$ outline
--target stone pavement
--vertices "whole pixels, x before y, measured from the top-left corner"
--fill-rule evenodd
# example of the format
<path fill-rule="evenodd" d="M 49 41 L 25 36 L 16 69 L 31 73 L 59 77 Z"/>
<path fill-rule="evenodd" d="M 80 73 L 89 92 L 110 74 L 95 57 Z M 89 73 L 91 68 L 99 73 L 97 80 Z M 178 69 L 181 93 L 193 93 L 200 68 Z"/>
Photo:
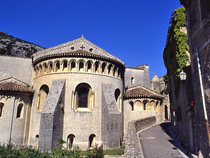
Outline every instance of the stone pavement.
<path fill-rule="evenodd" d="M 147 158 L 187 158 L 187 157 L 180 149 L 182 148 L 178 148 L 175 144 L 176 144 L 176 141 L 171 138 L 165 131 L 169 123 L 164 123 L 156 125 L 139 132 L 138 135 L 139 140 L 142 147 L 142 153 L 143 153 L 142 157 Z"/>

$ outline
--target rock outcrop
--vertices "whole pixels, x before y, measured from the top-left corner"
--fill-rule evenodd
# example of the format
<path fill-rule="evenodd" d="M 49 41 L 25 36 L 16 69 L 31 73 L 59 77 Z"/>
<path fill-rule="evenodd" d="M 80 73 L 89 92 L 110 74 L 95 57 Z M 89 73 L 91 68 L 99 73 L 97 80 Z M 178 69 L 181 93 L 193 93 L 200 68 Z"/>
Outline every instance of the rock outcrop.
<path fill-rule="evenodd" d="M 0 55 L 9 55 L 14 56 L 27 57 L 31 57 L 33 53 L 38 52 L 36 51 L 40 51 L 46 48 L 40 46 L 23 40 L 18 38 L 16 38 L 8 34 L 1 31 L 0 32 Z"/>

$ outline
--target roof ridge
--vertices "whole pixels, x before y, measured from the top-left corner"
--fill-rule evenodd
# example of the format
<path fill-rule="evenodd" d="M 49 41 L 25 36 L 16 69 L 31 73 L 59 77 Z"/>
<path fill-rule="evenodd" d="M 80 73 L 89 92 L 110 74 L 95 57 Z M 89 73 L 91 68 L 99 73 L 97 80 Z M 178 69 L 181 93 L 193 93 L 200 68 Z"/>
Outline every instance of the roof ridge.
<path fill-rule="evenodd" d="M 76 39 L 59 45 L 49 48 L 39 51 L 33 54 L 33 59 L 36 60 L 41 57 L 44 56 L 57 53 L 63 53 L 65 51 L 73 51 L 73 49 L 71 49 L 71 45 L 73 47 L 75 45 L 77 46 L 77 50 L 80 42 L 82 42 L 88 46 L 91 47 L 92 47 L 96 50 L 89 52 L 92 54 L 99 55 L 111 58 L 123 64 L 124 66 L 124 62 L 120 59 L 112 54 L 108 52 L 102 48 L 98 46 L 90 41 L 83 37 Z"/>
<path fill-rule="evenodd" d="M 1 79 L 0 82 L 6 80 L 13 78 L 14 79 L 20 82 L 25 84 L 30 87 L 30 85 L 12 76 L 8 77 L 4 79 Z M 13 83 L 12 81 L 11 83 Z M 9 83 L 9 82 L 8 81 L 8 83 Z"/>

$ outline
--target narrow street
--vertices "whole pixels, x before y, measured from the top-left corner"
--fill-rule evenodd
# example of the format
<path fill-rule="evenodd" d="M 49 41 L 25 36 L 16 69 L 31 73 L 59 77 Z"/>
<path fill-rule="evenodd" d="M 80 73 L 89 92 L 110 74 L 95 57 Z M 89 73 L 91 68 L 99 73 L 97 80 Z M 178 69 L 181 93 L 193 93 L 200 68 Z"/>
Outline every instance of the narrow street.
<path fill-rule="evenodd" d="M 185 153 L 181 153 L 180 149 L 174 145 L 174 141 L 165 131 L 169 124 L 170 123 L 163 123 L 159 125 L 156 125 L 141 132 L 139 132 L 139 139 L 142 147 L 142 151 L 144 156 L 144 158 L 186 158 L 188 157 L 183 154 Z"/>

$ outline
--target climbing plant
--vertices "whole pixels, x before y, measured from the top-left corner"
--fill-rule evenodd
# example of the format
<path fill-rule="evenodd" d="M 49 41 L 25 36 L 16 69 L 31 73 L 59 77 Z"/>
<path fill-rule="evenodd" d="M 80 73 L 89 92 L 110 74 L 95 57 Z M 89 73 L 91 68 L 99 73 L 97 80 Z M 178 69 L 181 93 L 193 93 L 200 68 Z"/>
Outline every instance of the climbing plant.
<path fill-rule="evenodd" d="M 189 52 L 188 37 L 188 36 L 184 31 L 183 33 L 182 28 L 186 27 L 186 18 L 185 13 L 186 9 L 183 7 L 182 7 L 175 10 L 171 17 L 170 25 L 169 27 L 167 40 L 165 50 L 164 48 L 164 53 L 163 57 L 164 57 L 165 66 L 166 66 L 168 71 L 168 75 L 173 76 L 174 80 L 174 86 L 176 96 L 178 95 L 179 85 L 179 75 L 181 71 L 186 65 L 186 64 L 189 59 L 187 52 Z"/>

